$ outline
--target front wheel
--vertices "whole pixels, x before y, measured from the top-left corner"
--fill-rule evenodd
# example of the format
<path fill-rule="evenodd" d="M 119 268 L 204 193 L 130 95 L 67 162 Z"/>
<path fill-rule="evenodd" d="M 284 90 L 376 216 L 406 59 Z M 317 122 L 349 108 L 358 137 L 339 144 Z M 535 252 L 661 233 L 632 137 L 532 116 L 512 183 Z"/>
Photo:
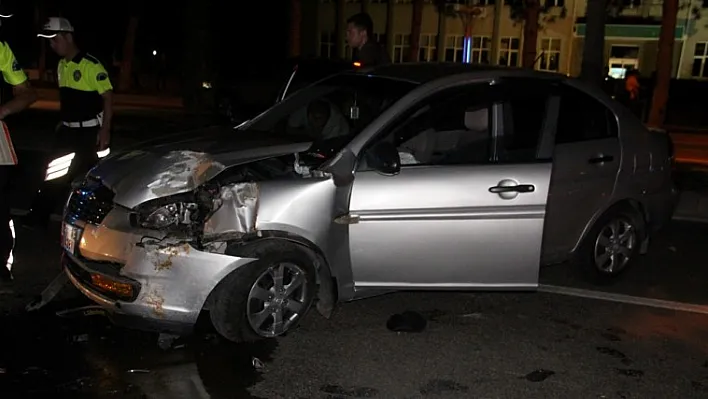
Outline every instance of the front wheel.
<path fill-rule="evenodd" d="M 307 257 L 296 251 L 266 255 L 251 264 L 245 266 L 231 274 L 221 283 L 214 306 L 210 313 L 212 322 L 216 330 L 224 337 L 235 342 L 252 341 L 265 338 L 273 338 L 283 335 L 295 327 L 310 308 L 316 292 L 316 270 Z"/>
<path fill-rule="evenodd" d="M 641 217 L 634 210 L 622 208 L 610 211 L 598 219 L 584 241 L 579 260 L 585 272 L 586 276 L 595 282 L 603 282 L 617 277 L 634 264 L 639 256 L 641 243 L 644 238 L 644 224 Z"/>

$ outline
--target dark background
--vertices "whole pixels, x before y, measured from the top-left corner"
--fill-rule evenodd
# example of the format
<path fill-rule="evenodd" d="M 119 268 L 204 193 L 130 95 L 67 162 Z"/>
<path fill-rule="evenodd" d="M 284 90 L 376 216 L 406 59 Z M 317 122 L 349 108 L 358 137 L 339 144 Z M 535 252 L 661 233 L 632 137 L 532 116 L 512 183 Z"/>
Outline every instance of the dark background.
<path fill-rule="evenodd" d="M 165 54 L 170 72 L 179 72 L 184 57 L 189 57 L 185 43 L 190 24 L 199 24 L 209 36 L 208 43 L 201 43 L 213 57 L 215 65 L 237 72 L 246 72 L 260 69 L 253 64 L 265 65 L 285 58 L 287 47 L 288 17 L 289 8 L 285 0 L 267 1 L 185 0 L 169 1 L 159 0 L 142 2 L 138 1 L 41 0 L 0 0 L 2 7 L 13 11 L 13 18 L 3 20 L 0 35 L 9 42 L 19 60 L 26 69 L 36 67 L 40 51 L 40 39 L 35 36 L 48 16 L 62 16 L 70 20 L 76 30 L 76 38 L 82 49 L 97 57 L 107 66 L 112 65 L 114 59 L 120 60 L 128 22 L 131 15 L 136 15 L 140 18 L 134 57 L 140 62 L 150 62 L 153 49 Z M 47 52 L 47 67 L 52 68 L 58 60 L 51 50 Z"/>

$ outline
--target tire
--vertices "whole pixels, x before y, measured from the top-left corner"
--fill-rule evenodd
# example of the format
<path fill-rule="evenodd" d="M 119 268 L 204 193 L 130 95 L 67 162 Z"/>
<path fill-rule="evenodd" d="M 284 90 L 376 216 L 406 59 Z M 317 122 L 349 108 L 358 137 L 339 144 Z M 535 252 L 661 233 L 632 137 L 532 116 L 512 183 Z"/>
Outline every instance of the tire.
<path fill-rule="evenodd" d="M 602 284 L 617 278 L 636 263 L 640 255 L 640 249 L 646 233 L 644 220 L 637 211 L 627 205 L 609 210 L 597 220 L 583 241 L 578 260 L 584 276 L 589 282 Z"/>
<path fill-rule="evenodd" d="M 210 312 L 211 321 L 217 331 L 225 338 L 234 342 L 249 342 L 281 336 L 294 329 L 312 305 L 317 290 L 316 270 L 310 258 L 302 250 L 288 249 L 281 252 L 267 252 L 256 261 L 237 270 L 225 278 L 219 285 L 213 307 Z M 275 292 L 275 280 L 273 276 L 277 274 L 282 271 L 283 281 L 281 286 L 285 292 L 289 284 L 294 281 L 296 273 L 301 277 L 301 285 L 296 288 L 291 296 Z M 269 309 L 273 309 L 273 312 L 263 311 L 264 319 L 258 320 L 252 315 L 266 309 L 266 301 L 270 303 Z M 281 315 L 282 324 L 275 323 L 277 313 Z"/>

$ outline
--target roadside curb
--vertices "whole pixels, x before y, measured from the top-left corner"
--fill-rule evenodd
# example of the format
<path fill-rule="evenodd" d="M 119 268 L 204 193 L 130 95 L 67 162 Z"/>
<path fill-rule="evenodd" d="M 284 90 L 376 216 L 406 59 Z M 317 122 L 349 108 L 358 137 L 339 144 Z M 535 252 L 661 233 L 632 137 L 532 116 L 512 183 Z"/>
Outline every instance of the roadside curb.
<path fill-rule="evenodd" d="M 579 288 L 553 285 L 539 284 L 536 291 L 549 294 L 563 295 L 604 301 L 628 304 L 660 309 L 708 315 L 708 305 L 697 304 L 659 299 L 621 294 L 604 291 L 584 289 Z"/>

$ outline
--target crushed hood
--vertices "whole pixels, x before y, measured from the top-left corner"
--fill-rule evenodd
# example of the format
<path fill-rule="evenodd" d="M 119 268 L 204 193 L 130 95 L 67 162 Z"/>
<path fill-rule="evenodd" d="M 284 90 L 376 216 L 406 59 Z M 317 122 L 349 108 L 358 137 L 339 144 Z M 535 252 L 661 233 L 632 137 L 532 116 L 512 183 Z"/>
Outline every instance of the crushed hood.
<path fill-rule="evenodd" d="M 258 160 L 306 151 L 311 146 L 311 142 L 294 140 L 270 135 L 268 133 L 236 131 L 227 127 L 216 127 L 188 132 L 138 146 L 130 150 L 110 156 L 98 164 L 89 174 L 100 180 L 115 193 L 114 202 L 124 207 L 131 208 L 153 199 L 191 191 L 214 177 L 227 168 Z"/>

